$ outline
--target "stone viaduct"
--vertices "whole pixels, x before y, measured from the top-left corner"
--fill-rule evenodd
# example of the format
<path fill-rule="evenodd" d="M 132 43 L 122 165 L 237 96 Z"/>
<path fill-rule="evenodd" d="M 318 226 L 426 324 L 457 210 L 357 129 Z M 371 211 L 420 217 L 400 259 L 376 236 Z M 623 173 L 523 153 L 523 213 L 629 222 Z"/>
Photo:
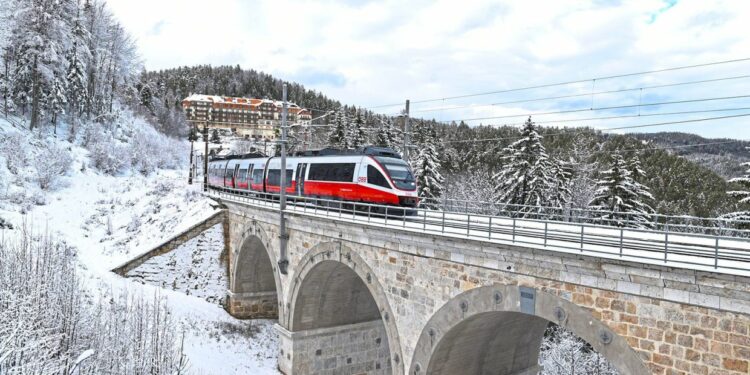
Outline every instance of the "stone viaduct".
<path fill-rule="evenodd" d="M 284 374 L 536 374 L 540 343 L 549 321 L 567 327 L 607 358 L 623 374 L 750 374 L 750 278 L 585 256 L 471 239 L 462 239 L 345 220 L 327 219 L 301 213 L 287 214 L 289 263 L 287 275 L 278 271 L 279 245 L 278 210 L 226 201 L 225 220 L 228 229 L 230 281 L 227 310 L 238 318 L 277 318 L 280 337 L 278 367 Z"/>

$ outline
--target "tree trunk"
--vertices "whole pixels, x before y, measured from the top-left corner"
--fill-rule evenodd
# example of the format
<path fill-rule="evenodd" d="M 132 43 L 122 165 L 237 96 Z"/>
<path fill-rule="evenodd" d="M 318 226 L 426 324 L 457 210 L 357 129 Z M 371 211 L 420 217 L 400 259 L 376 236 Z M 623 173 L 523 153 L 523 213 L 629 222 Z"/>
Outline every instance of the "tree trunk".
<path fill-rule="evenodd" d="M 34 57 L 34 62 L 33 74 L 32 83 L 32 109 L 30 126 L 30 130 L 34 130 L 34 127 L 38 125 L 39 109 L 39 77 L 37 61 L 38 57 Z"/>

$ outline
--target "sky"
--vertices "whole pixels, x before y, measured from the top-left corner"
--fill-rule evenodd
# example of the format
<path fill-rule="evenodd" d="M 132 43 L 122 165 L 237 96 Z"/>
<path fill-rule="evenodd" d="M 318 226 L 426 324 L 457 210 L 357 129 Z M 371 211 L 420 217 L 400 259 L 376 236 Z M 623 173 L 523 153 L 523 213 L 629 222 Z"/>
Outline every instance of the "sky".
<path fill-rule="evenodd" d="M 615 75 L 750 58 L 750 1 L 646 0 L 610 1 L 369 1 L 339 1 L 145 0 L 107 0 L 112 12 L 136 39 L 146 68 L 154 70 L 194 64 L 235 65 L 266 72 L 282 79 L 295 81 L 346 104 L 367 107 L 384 114 L 399 114 L 406 99 L 412 100 L 411 116 L 445 121 L 474 119 L 468 125 L 521 123 L 529 113 L 541 124 L 609 128 L 687 121 L 693 122 L 614 131 L 686 131 L 709 137 L 750 138 L 750 116 L 694 121 L 750 113 L 750 98 L 731 98 L 750 94 L 750 60 L 607 79 Z M 579 83 L 458 98 L 453 97 L 571 81 Z M 712 82 L 653 87 L 708 80 Z M 619 118 L 583 120 L 603 117 Z"/>

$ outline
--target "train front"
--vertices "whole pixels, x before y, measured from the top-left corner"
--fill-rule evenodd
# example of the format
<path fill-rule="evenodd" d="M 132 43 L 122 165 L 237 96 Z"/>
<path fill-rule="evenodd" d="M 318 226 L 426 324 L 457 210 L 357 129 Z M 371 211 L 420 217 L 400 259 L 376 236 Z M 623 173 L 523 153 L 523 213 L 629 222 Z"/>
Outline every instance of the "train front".
<path fill-rule="evenodd" d="M 416 207 L 419 202 L 417 191 L 416 181 L 413 174 L 410 165 L 403 160 L 399 158 L 380 156 L 374 156 L 378 162 L 386 171 L 391 182 L 395 188 L 395 192 L 399 199 L 399 205 L 406 207 Z"/>

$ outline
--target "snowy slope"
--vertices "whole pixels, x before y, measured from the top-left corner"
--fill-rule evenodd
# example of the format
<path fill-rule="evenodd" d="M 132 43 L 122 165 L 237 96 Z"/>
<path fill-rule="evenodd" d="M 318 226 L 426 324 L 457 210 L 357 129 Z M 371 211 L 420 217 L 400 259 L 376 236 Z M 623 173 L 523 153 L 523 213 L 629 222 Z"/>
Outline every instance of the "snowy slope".
<path fill-rule="evenodd" d="M 19 235 L 21 226 L 33 227 L 38 232 L 49 232 L 76 248 L 86 286 L 94 295 L 130 293 L 141 293 L 145 296 L 161 295 L 180 324 L 185 335 L 184 350 L 188 357 L 190 372 L 198 374 L 276 374 L 276 336 L 271 321 L 239 321 L 228 315 L 215 301 L 227 287 L 221 285 L 226 276 L 212 274 L 217 269 L 222 269 L 218 256 L 210 252 L 200 253 L 201 261 L 192 270 L 192 258 L 179 260 L 171 270 L 162 270 L 165 279 L 173 280 L 181 278 L 167 273 L 173 270 L 204 275 L 198 284 L 184 284 L 178 280 L 178 291 L 173 291 L 173 285 L 151 285 L 118 276 L 110 272 L 111 268 L 159 244 L 163 241 L 211 215 L 213 211 L 209 200 L 202 196 L 196 186 L 187 185 L 187 170 L 158 170 L 146 177 L 136 173 L 123 173 L 117 176 L 104 175 L 91 168 L 87 150 L 63 141 L 55 141 L 68 148 L 74 160 L 69 172 L 52 191 L 35 190 L 32 181 L 4 181 L 5 189 L 32 190 L 40 196 L 39 203 L 15 202 L 0 190 L 0 217 L 13 225 L 16 230 L 0 229 L 3 236 Z M 14 131 L 22 131 L 0 119 L 0 137 Z M 200 293 L 184 294 L 184 285 L 207 289 Z M 5 160 L 0 160 L 0 177 L 9 177 Z M 215 241 L 216 234 L 209 231 L 202 239 Z M 34 142 L 23 152 L 35 154 Z M 212 302 L 205 301 L 207 296 L 212 296 Z M 155 271 L 156 264 L 148 264 Z"/>

